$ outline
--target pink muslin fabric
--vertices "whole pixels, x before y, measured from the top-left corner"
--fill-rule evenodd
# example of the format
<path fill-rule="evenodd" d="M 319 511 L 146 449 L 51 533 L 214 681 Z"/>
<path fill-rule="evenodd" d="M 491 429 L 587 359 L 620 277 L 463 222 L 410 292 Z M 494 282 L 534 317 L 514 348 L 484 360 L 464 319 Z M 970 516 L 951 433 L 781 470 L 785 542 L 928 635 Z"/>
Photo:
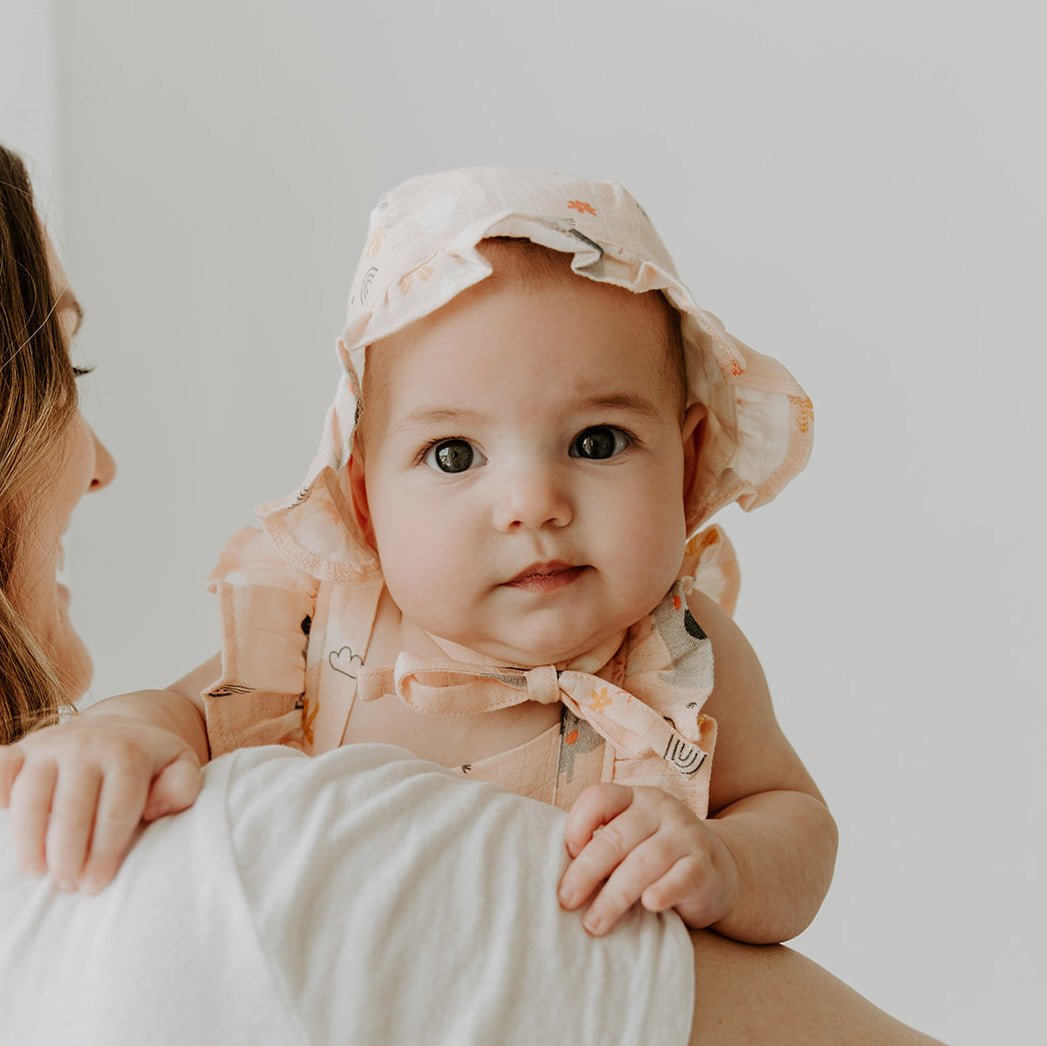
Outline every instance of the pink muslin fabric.
<path fill-rule="evenodd" d="M 315 755 L 340 745 L 355 701 L 394 695 L 427 714 L 468 716 L 528 700 L 563 704 L 560 723 L 531 741 L 477 763 L 456 768 L 465 776 L 499 783 L 513 791 L 568 809 L 583 788 L 600 780 L 657 786 L 687 803 L 702 818 L 707 814 L 716 724 L 700 711 L 714 684 L 712 645 L 688 610 L 687 596 L 697 588 L 732 612 L 738 584 L 737 560 L 721 529 L 711 526 L 689 541 L 678 580 L 659 606 L 620 637 L 566 665 L 526 670 L 461 662 L 462 648 L 454 648 L 455 659 L 423 660 L 402 653 L 394 666 L 367 666 L 367 653 L 382 585 L 381 579 L 347 584 L 320 582 L 282 561 L 262 532 L 247 528 L 230 541 L 211 579 L 223 610 L 223 676 L 203 695 L 212 755 L 251 744 L 282 743 Z"/>
<path fill-rule="evenodd" d="M 770 500 L 806 463 L 811 448 L 813 413 L 810 401 L 785 367 L 732 337 L 716 317 L 697 306 L 645 212 L 626 190 L 617 184 L 527 168 L 475 167 L 415 177 L 383 195 L 372 213 L 368 238 L 351 287 L 346 327 L 337 347 L 346 373 L 339 380 L 317 452 L 299 489 L 256 510 L 261 524 L 286 559 L 319 579 L 346 581 L 370 576 L 379 566 L 351 511 L 340 511 L 352 496 L 340 488 L 337 476 L 353 452 L 357 399 L 369 351 L 381 351 L 381 340 L 434 311 L 491 274 L 491 266 L 476 247 L 486 237 L 517 237 L 572 255 L 572 268 L 579 277 L 614 284 L 638 293 L 659 290 L 681 315 L 688 385 L 688 404 L 704 403 L 708 414 L 694 482 L 684 498 L 689 535 L 694 533 L 720 508 L 735 501 L 748 511 Z"/>

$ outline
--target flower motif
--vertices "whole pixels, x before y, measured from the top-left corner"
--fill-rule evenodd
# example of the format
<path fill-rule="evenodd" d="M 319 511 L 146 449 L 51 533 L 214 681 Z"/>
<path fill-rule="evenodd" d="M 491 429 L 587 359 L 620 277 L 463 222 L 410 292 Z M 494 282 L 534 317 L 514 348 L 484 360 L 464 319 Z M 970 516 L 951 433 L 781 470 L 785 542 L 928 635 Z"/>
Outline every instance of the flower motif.
<path fill-rule="evenodd" d="M 588 704 L 588 708 L 600 714 L 612 705 L 613 699 L 608 693 L 606 687 L 602 687 L 593 691 Z"/>

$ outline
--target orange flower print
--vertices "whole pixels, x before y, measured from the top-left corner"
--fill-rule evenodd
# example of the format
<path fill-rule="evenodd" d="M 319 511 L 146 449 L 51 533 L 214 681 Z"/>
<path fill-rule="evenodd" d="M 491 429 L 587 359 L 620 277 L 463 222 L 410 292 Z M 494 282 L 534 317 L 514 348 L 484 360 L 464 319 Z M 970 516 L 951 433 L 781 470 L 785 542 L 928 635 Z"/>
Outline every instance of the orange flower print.
<path fill-rule="evenodd" d="M 673 593 L 673 605 L 675 610 L 680 610 L 682 606 L 682 601 L 678 593 Z"/>
<path fill-rule="evenodd" d="M 743 361 L 737 358 L 732 358 L 729 363 L 729 370 L 731 375 L 737 377 L 744 373 L 745 369 Z"/>
<path fill-rule="evenodd" d="M 597 212 L 590 203 L 584 201 L 574 200 L 569 200 L 567 205 L 568 209 L 573 209 L 580 213 L 585 213 L 595 216 Z"/>
<path fill-rule="evenodd" d="M 571 745 L 575 744 L 578 738 L 578 729 L 573 729 L 565 736 L 564 740 L 567 745 Z"/>
<path fill-rule="evenodd" d="M 613 702 L 612 697 L 608 695 L 606 688 L 602 687 L 592 692 L 588 706 L 592 710 L 599 713 L 604 712 Z"/>

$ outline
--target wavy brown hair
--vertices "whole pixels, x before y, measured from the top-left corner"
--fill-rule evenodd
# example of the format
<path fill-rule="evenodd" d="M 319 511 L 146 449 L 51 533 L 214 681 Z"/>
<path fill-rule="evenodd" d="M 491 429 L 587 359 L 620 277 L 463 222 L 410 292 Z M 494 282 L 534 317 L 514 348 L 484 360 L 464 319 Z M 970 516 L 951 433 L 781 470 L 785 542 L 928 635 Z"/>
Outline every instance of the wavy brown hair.
<path fill-rule="evenodd" d="M 22 160 L 0 144 L 0 743 L 15 741 L 32 728 L 56 721 L 60 707 L 70 703 L 57 671 L 19 610 L 18 592 L 12 590 L 12 580 L 26 526 L 51 463 L 55 461 L 77 410 L 75 377 L 59 322 L 42 226 L 35 208 L 30 181 Z"/>

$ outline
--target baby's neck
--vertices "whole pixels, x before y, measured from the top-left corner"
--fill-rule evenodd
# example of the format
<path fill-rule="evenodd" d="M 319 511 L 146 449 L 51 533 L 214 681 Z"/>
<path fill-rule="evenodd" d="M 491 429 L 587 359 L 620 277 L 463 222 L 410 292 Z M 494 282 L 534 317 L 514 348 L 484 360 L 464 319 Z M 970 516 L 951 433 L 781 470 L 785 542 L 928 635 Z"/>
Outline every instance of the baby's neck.
<path fill-rule="evenodd" d="M 402 613 L 385 590 L 378 618 L 384 618 L 385 627 L 381 631 L 383 640 L 367 659 L 369 664 L 377 666 L 391 665 L 402 650 L 425 659 L 444 659 L 492 667 L 529 667 L 478 651 L 427 631 Z M 607 638 L 590 650 L 584 651 L 569 660 L 555 663 L 558 669 L 569 667 L 579 671 L 596 672 L 612 658 L 624 639 L 624 633 Z M 394 635 L 397 640 L 388 644 Z"/>

